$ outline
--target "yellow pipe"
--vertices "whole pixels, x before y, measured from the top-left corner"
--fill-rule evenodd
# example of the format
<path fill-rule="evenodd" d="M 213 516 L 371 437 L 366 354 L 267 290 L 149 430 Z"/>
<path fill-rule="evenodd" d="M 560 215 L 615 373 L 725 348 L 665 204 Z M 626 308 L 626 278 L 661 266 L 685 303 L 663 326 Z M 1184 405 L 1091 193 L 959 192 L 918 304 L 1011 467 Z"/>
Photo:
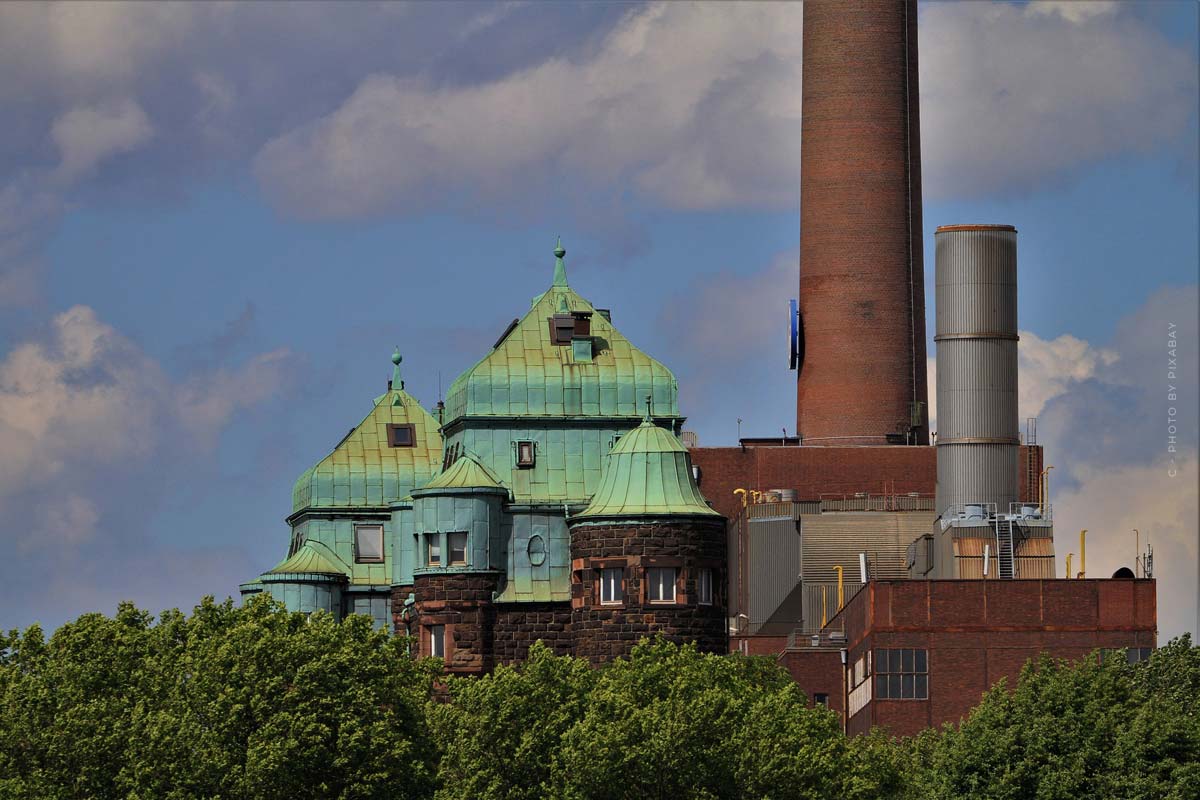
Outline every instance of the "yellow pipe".
<path fill-rule="evenodd" d="M 827 586 L 822 585 L 822 629 L 827 623 Z"/>
<path fill-rule="evenodd" d="M 843 567 L 839 565 L 832 567 L 837 571 L 838 581 L 838 608 L 839 612 L 843 608 L 844 600 Z"/>
<path fill-rule="evenodd" d="M 1070 580 L 1071 576 L 1071 569 L 1073 553 L 1068 553 L 1066 557 L 1066 562 L 1065 577 Z"/>
<path fill-rule="evenodd" d="M 736 488 L 733 493 L 736 495 L 740 495 L 740 497 L 743 507 L 746 507 L 747 503 L 747 490 L 743 488 Z"/>
<path fill-rule="evenodd" d="M 1041 508 L 1043 515 L 1046 515 L 1046 510 L 1049 504 L 1049 473 L 1054 467 L 1052 464 L 1042 471 L 1043 481 L 1041 503 Z"/>
<path fill-rule="evenodd" d="M 1086 577 L 1086 563 L 1085 559 L 1086 555 L 1085 546 L 1085 541 L 1087 530 L 1085 529 L 1080 531 L 1080 569 L 1078 577 L 1082 579 Z"/>
<path fill-rule="evenodd" d="M 752 500 L 753 503 L 759 503 L 762 495 L 762 492 L 758 490 L 751 490 Z"/>
<path fill-rule="evenodd" d="M 1138 573 L 1138 564 L 1140 556 L 1140 531 L 1137 529 L 1132 529 L 1135 534 L 1135 556 L 1134 561 L 1135 577 L 1141 577 Z"/>

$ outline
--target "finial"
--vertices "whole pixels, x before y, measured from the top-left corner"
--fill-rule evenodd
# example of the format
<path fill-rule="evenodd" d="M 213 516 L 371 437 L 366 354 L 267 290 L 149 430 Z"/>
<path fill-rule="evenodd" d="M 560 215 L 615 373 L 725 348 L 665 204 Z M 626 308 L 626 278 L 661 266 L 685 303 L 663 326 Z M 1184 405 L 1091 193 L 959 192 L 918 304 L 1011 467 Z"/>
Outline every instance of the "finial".
<path fill-rule="evenodd" d="M 568 286 L 566 275 L 565 266 L 563 261 L 566 251 L 561 242 L 561 237 L 558 237 L 557 244 L 554 253 L 556 259 L 555 266 L 553 285 L 564 287 Z"/>
<path fill-rule="evenodd" d="M 652 394 L 647 394 L 645 398 L 646 408 L 646 412 L 643 421 L 648 423 L 652 422 Z"/>
<path fill-rule="evenodd" d="M 396 390 L 402 390 L 404 386 L 400 371 L 400 365 L 403 360 L 399 350 L 397 345 L 390 359 L 394 365 L 392 378 L 389 384 L 389 388 Z"/>

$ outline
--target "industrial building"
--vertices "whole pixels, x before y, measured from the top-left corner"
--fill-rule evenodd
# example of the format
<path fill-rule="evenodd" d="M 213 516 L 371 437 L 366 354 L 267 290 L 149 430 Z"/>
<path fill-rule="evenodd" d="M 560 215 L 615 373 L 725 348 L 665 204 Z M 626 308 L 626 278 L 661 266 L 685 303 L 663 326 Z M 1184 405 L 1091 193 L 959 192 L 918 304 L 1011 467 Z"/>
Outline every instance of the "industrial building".
<path fill-rule="evenodd" d="M 685 432 L 675 375 L 620 334 L 609 310 L 596 307 L 569 287 L 562 243 L 555 249 L 552 283 L 430 410 L 405 393 L 397 351 L 391 380 L 363 420 L 294 485 L 288 553 L 278 565 L 242 587 L 243 594 L 267 593 L 296 610 L 371 614 L 378 624 L 415 638 L 418 655 L 442 657 L 450 671 L 477 674 L 523 658 L 534 641 L 598 662 L 621 656 L 646 634 L 696 642 L 705 651 L 770 655 L 786 667 L 812 699 L 837 711 L 852 734 L 880 725 L 899 735 L 960 718 L 990 685 L 1041 653 L 1077 659 L 1097 649 L 1127 648 L 1138 659 L 1156 644 L 1155 583 L 1149 578 L 1065 579 L 1057 575 L 1044 456 L 1031 421 L 1022 434 L 1018 410 L 1017 230 L 1004 224 L 945 225 L 935 233 L 936 423 L 931 431 L 927 390 L 915 0 L 804 3 L 800 294 L 789 317 L 792 368 L 798 373 L 796 434 L 701 447 Z"/>

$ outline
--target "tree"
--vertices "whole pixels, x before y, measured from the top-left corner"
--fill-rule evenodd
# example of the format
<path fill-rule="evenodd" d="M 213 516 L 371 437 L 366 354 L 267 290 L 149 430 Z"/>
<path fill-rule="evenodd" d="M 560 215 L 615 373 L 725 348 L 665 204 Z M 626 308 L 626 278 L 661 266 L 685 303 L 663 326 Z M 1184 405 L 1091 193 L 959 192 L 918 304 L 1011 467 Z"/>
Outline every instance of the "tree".
<path fill-rule="evenodd" d="M 436 796 L 441 800 L 533 800 L 550 795 L 550 766 L 561 745 L 561 737 L 583 717 L 597 674 L 584 659 L 557 657 L 539 641 L 530 648 L 527 661 L 516 666 L 498 666 L 492 674 L 478 678 L 452 677 L 448 679 L 449 702 L 429 705 L 429 722 L 442 752 L 438 776 L 440 785 Z"/>
<path fill-rule="evenodd" d="M 115 619 L 89 614 L 59 629 L 46 644 L 37 629 L 9 635 L 0 669 L 0 771 L 3 794 L 16 797 L 245 798 L 305 798 L 426 797 L 432 792 L 436 755 L 425 726 L 423 708 L 433 678 L 430 668 L 406 657 L 404 642 L 373 628 L 369 619 L 352 615 L 339 625 L 328 615 L 287 613 L 268 598 L 253 598 L 241 608 L 206 599 L 189 618 L 176 611 L 165 613 L 156 625 L 146 613 L 122 604 Z"/>
<path fill-rule="evenodd" d="M 781 667 L 768 659 L 700 654 L 693 645 L 678 646 L 662 640 L 642 641 L 629 656 L 602 667 L 581 720 L 564 735 L 561 749 L 553 761 L 551 781 L 556 797 L 602 800 L 625 798 L 737 798 L 744 797 L 801 798 L 840 797 L 848 748 L 835 715 L 823 709 L 807 709 L 804 695 Z"/>
<path fill-rule="evenodd" d="M 923 798 L 1035 798 L 1050 800 L 1084 797 L 1185 798 L 1200 796 L 1200 721 L 1196 711 L 1200 684 L 1200 658 L 1186 637 L 1154 653 L 1148 663 L 1129 665 L 1119 652 L 1102 659 L 1098 654 L 1075 664 L 1046 657 L 1026 665 L 1013 692 L 1002 682 L 989 691 L 961 726 L 926 732 L 909 744 L 913 767 L 911 796 Z"/>

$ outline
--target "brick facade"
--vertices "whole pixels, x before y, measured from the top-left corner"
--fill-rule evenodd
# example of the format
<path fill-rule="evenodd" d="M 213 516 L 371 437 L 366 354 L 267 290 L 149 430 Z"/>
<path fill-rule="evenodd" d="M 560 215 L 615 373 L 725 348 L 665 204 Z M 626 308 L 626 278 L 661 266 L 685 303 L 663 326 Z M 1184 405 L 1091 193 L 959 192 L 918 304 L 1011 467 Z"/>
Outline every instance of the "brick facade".
<path fill-rule="evenodd" d="M 796 489 L 800 500 L 818 499 L 824 496 L 852 496 L 856 493 L 905 495 L 913 492 L 932 497 L 936 488 L 936 446 L 821 447 L 794 446 L 700 447 L 689 450 L 693 463 L 701 469 L 701 490 L 717 511 L 730 519 L 736 518 L 741 502 L 732 492 L 736 489 Z M 1038 477 L 1042 463 L 1041 446 L 1020 447 L 1019 483 L 1022 501 L 1037 501 Z"/>
<path fill-rule="evenodd" d="M 928 699 L 883 699 L 873 696 L 846 721 L 847 732 L 854 735 L 880 725 L 898 737 L 913 735 L 927 727 L 957 722 L 978 704 L 984 692 L 1004 677 L 1014 683 L 1024 663 L 1044 652 L 1056 658 L 1081 659 L 1099 648 L 1154 647 L 1156 643 L 1156 601 L 1154 580 L 1091 579 L 1087 580 L 1024 580 L 1002 581 L 941 580 L 874 581 L 857 594 L 826 628 L 846 633 L 846 665 L 838 683 L 845 698 L 851 690 L 850 673 L 857 661 L 882 648 L 919 648 L 928 652 Z M 809 695 L 829 685 L 828 655 L 799 646 L 780 655 L 780 659 Z"/>

